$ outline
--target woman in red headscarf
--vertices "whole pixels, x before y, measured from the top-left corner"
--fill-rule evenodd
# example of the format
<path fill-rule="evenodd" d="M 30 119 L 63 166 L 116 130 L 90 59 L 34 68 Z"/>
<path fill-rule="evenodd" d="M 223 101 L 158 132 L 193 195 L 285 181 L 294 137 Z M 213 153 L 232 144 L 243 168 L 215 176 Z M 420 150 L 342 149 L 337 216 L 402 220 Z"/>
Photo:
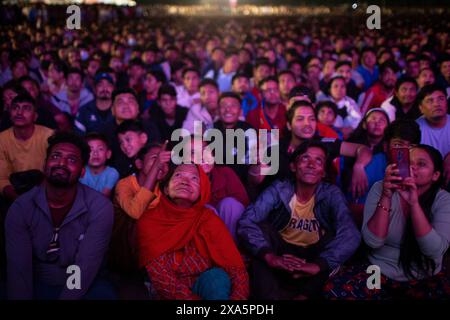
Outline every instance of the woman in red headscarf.
<path fill-rule="evenodd" d="M 170 171 L 156 191 L 158 195 L 151 207 L 138 221 L 139 263 L 146 269 L 159 299 L 206 299 L 210 300 L 247 299 L 249 292 L 248 276 L 243 261 L 227 228 L 220 218 L 210 209 L 206 207 L 210 194 L 210 185 L 208 177 L 198 165 L 180 165 Z"/>

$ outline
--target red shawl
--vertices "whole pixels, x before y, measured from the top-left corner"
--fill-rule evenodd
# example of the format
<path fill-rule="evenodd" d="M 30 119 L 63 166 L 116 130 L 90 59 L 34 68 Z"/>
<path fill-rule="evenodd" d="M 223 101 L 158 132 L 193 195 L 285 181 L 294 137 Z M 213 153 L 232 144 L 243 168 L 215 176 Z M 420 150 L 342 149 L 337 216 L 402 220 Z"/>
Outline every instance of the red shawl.
<path fill-rule="evenodd" d="M 200 254 L 207 258 L 212 259 L 219 267 L 244 267 L 242 259 L 228 230 L 223 222 L 212 210 L 205 207 L 210 195 L 210 183 L 208 177 L 198 165 L 200 180 L 200 196 L 197 202 L 190 208 L 181 208 L 172 202 L 161 192 L 160 201 L 155 207 L 150 209 L 142 215 L 137 224 L 139 251 L 139 263 L 141 267 L 145 266 L 150 260 L 158 257 L 167 252 L 171 252 L 180 250 L 192 241 Z"/>

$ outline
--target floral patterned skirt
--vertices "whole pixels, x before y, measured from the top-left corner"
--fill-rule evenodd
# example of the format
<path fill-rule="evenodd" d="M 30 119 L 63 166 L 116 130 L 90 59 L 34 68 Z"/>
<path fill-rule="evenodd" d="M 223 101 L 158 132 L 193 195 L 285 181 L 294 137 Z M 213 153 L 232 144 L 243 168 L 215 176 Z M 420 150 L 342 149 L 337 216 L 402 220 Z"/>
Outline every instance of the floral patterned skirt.
<path fill-rule="evenodd" d="M 345 266 L 333 277 L 329 279 L 324 288 L 324 297 L 329 300 L 381 300 L 414 299 L 450 299 L 450 278 L 443 270 L 434 276 L 423 280 L 414 280 L 403 282 L 391 280 L 383 275 L 380 278 L 380 289 L 369 289 L 367 285 L 367 281 L 370 276 L 366 271 L 369 264 L 352 266 Z"/>

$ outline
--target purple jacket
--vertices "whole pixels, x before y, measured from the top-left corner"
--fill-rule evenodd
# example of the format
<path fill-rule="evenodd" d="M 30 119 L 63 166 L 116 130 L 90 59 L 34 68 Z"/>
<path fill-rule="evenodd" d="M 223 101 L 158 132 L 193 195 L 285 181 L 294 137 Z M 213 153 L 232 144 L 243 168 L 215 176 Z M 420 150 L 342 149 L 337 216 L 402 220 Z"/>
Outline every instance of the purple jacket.
<path fill-rule="evenodd" d="M 33 299 L 33 284 L 39 282 L 48 285 L 63 286 L 59 299 L 79 299 L 83 297 L 96 277 L 101 266 L 111 237 L 113 222 L 113 208 L 110 200 L 98 192 L 79 183 L 74 204 L 61 225 L 59 234 L 60 250 L 56 257 L 56 261 L 50 260 L 47 251 L 53 235 L 53 224 L 46 197 L 45 186 L 43 185 L 36 187 L 19 197 L 12 205 L 7 214 L 5 225 L 7 261 L 7 273 L 8 295 L 9 299 Z M 80 275 L 81 288 L 69 290 L 66 285 L 67 278 L 72 275 L 66 272 L 69 265 L 77 265 L 80 269 Z"/>

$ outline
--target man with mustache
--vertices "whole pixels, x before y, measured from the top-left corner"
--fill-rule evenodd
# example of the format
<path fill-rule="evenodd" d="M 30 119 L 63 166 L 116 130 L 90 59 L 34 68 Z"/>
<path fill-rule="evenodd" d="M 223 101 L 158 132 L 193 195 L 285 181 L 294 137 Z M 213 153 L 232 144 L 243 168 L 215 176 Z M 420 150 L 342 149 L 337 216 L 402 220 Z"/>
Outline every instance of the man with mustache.
<path fill-rule="evenodd" d="M 318 297 L 328 276 L 353 255 L 360 243 L 360 235 L 348 208 L 342 191 L 336 186 L 323 181 L 326 174 L 328 148 L 319 141 L 309 140 L 299 145 L 291 155 L 288 167 L 292 171 L 289 179 L 276 181 L 260 194 L 254 203 L 247 207 L 238 223 L 237 233 L 242 238 L 242 244 L 253 254 L 252 269 L 253 275 L 251 285 L 255 299 L 276 300 L 296 299 L 303 300 Z"/>
<path fill-rule="evenodd" d="M 90 152 L 89 146 L 82 138 L 71 133 L 61 132 L 49 137 L 45 167 L 45 182 L 19 197 L 10 208 L 5 223 L 6 241 L 8 298 L 13 299 L 68 299 L 72 300 L 83 299 L 115 299 L 114 291 L 101 272 L 101 265 L 110 240 L 113 223 L 113 210 L 111 202 L 100 193 L 82 184 L 77 180 L 84 175 Z M 72 275 L 78 274 L 78 285 L 73 283 Z M 78 273 L 70 270 L 69 266 L 78 269 Z"/>
<path fill-rule="evenodd" d="M 81 108 L 80 109 L 76 117 L 75 124 L 76 130 L 82 134 L 87 134 L 91 132 L 100 132 L 105 124 L 113 120 L 113 116 L 111 111 L 112 101 L 112 94 L 115 87 L 114 79 L 107 70 L 100 70 L 95 77 L 95 100 L 93 100 Z"/>
<path fill-rule="evenodd" d="M 12 127 L 0 133 L 0 192 L 8 201 L 12 201 L 16 199 L 18 195 L 18 191 L 13 187 L 9 179 L 11 174 L 34 169 L 42 170 L 45 159 L 45 153 L 47 146 L 47 139 L 54 131 L 46 127 L 34 124 L 38 116 L 35 101 L 31 96 L 24 92 L 22 92 L 13 99 L 10 110 L 10 118 L 12 123 Z"/>

